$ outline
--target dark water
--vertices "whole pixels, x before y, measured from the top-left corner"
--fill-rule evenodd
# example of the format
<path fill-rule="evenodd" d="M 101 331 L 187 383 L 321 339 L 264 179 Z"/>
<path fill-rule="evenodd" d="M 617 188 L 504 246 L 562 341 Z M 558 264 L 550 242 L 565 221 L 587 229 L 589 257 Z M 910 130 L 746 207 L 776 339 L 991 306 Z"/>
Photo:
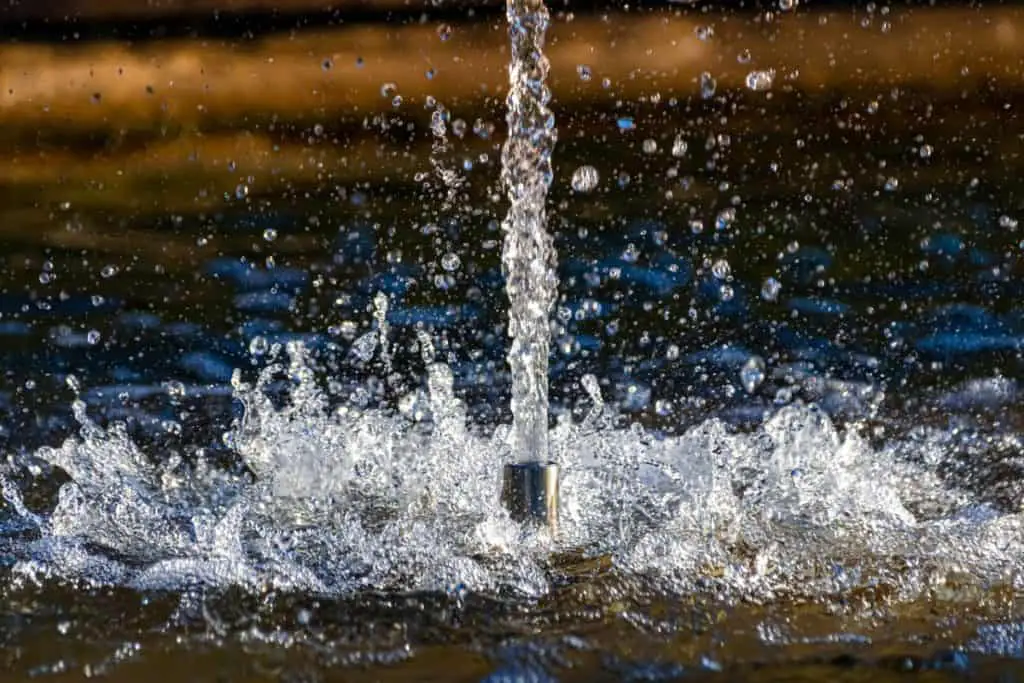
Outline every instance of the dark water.
<path fill-rule="evenodd" d="M 558 113 L 560 134 L 550 212 L 559 258 L 560 288 L 551 375 L 554 412 L 581 415 L 588 404 L 578 380 L 594 373 L 624 426 L 637 421 L 656 434 L 675 434 L 714 415 L 744 430 L 785 404 L 814 401 L 841 424 L 864 422 L 875 442 L 911 437 L 925 424 L 945 430 L 947 453 L 938 471 L 948 483 L 1005 512 L 1021 505 L 1018 408 L 1023 343 L 1020 146 L 1012 118 L 1020 93 L 911 91 L 869 84 L 854 92 L 717 93 L 711 98 L 632 102 Z M 242 467 L 220 436 L 240 410 L 229 388 L 233 368 L 252 369 L 263 341 L 305 340 L 335 401 L 388 407 L 423 382 L 416 330 L 427 330 L 479 430 L 509 419 L 500 223 L 506 207 L 496 199 L 496 141 L 454 141 L 441 159 L 465 180 L 446 209 L 443 191 L 406 173 L 292 183 L 286 192 L 263 193 L 235 167 L 239 190 L 185 212 L 160 210 L 165 186 L 130 201 L 100 189 L 41 187 L 36 194 L 0 190 L 3 231 L 0 237 L 0 448 L 8 457 L 7 473 L 35 512 L 50 509 L 66 476 L 35 461 L 34 451 L 76 432 L 66 378 L 73 374 L 95 420 L 119 420 L 154 459 L 203 448 L 228 470 Z M 10 573 L 23 539 L 35 533 L 8 507 L 0 507 L 5 578 L 2 606 L 5 669 L 15 675 L 130 678 L 160 674 L 189 679 L 668 680 L 723 675 L 731 680 L 865 680 L 915 674 L 927 680 L 1024 676 L 1020 595 L 1012 590 L 896 604 L 881 589 L 861 595 L 786 599 L 760 606 L 713 595 L 678 595 L 580 557 L 552 559 L 549 596 L 375 593 L 348 598 L 202 589 L 153 593 L 51 580 L 37 586 Z M 396 350 L 392 382 L 366 382 L 385 373 L 378 359 L 363 361 L 355 341 L 373 328 L 372 299 L 384 291 Z M 360 127 L 354 119 L 328 129 L 316 149 L 330 158 L 344 156 L 344 145 L 328 142 Z M 601 181 L 592 193 L 573 193 L 568 178 L 583 163 L 596 167 Z M 405 133 L 378 137 L 383 152 L 409 149 Z M 428 138 L 426 114 L 395 114 L 416 125 L 412 138 Z M 686 142 L 686 152 L 673 156 L 677 136 Z"/>

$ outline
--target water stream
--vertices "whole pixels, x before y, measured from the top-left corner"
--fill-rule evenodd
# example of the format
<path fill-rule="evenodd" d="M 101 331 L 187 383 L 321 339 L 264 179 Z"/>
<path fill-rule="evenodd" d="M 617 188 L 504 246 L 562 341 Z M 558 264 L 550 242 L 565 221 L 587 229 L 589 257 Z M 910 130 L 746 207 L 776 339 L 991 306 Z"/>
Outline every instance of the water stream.
<path fill-rule="evenodd" d="M 505 276 L 505 288 L 510 301 L 509 332 L 513 340 L 507 357 L 512 372 L 513 454 L 517 460 L 546 460 L 548 456 L 548 371 L 550 319 L 557 289 L 554 245 L 547 230 L 546 207 L 547 191 L 552 179 L 551 155 L 557 138 L 554 116 L 548 105 L 551 95 L 546 83 L 549 66 L 542 49 L 550 16 L 543 0 L 507 0 L 507 18 L 511 42 L 510 87 L 506 102 L 509 134 L 502 151 L 502 178 L 511 205 L 503 225 L 505 240 L 502 258 Z"/>

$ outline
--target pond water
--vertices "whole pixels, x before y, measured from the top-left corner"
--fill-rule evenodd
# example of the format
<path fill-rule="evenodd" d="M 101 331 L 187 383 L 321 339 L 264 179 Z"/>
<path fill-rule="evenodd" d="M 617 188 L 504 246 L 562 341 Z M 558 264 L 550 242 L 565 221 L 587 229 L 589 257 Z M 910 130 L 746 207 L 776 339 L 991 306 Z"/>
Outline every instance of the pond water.
<path fill-rule="evenodd" d="M 560 108 L 547 220 L 558 256 L 550 361 L 550 448 L 564 470 L 562 528 L 555 539 L 512 524 L 497 503 L 501 466 L 508 454 L 510 385 L 501 223 L 507 209 L 499 184 L 501 108 L 398 102 L 399 86 L 379 85 L 387 113 L 281 123 L 276 129 L 237 119 L 226 129 L 265 138 L 306 165 L 251 161 L 218 145 L 215 129 L 185 137 L 195 157 L 217 160 L 215 175 L 166 168 L 151 139 L 96 152 L 97 133 L 69 141 L 51 130 L 13 144 L 21 160 L 56 148 L 77 149 L 93 176 L 81 182 L 72 164 L 54 171 L 52 182 L 22 183 L 11 173 L 0 195 L 0 373 L 2 619 L 5 667 L 18 675 L 131 678 L 158 672 L 193 679 L 677 680 L 686 678 L 863 680 L 919 672 L 937 679 L 1024 674 L 1020 373 L 1024 312 L 1021 306 L 1020 141 L 1012 126 L 1020 95 L 973 76 L 962 84 L 909 85 L 881 72 L 833 87 L 786 87 L 783 74 L 747 66 L 758 75 L 740 87 L 718 86 L 714 74 L 629 97 L 615 93 Z M 603 66 L 581 62 L 561 66 L 563 92 L 592 86 Z M 764 17 L 731 17 L 753 31 Z M 121 172 L 150 180 L 117 186 Z"/>

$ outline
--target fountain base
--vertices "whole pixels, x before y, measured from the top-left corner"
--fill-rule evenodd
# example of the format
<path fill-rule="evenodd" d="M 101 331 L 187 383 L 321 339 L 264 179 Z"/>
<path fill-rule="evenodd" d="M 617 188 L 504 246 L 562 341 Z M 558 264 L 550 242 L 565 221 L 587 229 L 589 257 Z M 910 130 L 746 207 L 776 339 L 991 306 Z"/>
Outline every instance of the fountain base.
<path fill-rule="evenodd" d="M 511 463 L 504 465 L 501 501 L 513 520 L 520 522 L 529 522 L 546 527 L 553 532 L 558 528 L 559 468 L 555 462 L 531 461 L 529 462 Z"/>

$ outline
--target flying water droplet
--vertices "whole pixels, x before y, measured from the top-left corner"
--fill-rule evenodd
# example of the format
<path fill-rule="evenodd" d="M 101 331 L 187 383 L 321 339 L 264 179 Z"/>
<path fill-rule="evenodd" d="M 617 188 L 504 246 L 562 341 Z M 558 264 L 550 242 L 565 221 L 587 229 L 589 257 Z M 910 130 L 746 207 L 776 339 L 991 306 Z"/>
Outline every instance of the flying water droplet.
<path fill-rule="evenodd" d="M 682 157 L 686 154 L 688 148 L 688 144 L 684 138 L 681 135 L 677 135 L 673 143 L 671 152 L 672 156 L 679 158 Z"/>
<path fill-rule="evenodd" d="M 751 71 L 746 77 L 745 82 L 748 89 L 758 92 L 771 90 L 775 77 L 775 72 L 773 68 L 766 70 L 759 70 Z"/>
<path fill-rule="evenodd" d="M 741 368 L 740 375 L 741 383 L 748 394 L 753 394 L 766 378 L 766 369 L 764 360 L 760 357 L 755 355 L 750 357 Z"/>
<path fill-rule="evenodd" d="M 444 269 L 449 272 L 453 272 L 459 269 L 461 265 L 460 257 L 456 253 L 450 252 L 442 256 L 441 264 Z"/>
<path fill-rule="evenodd" d="M 372 359 L 377 347 L 378 341 L 378 335 L 376 331 L 368 332 L 362 335 L 354 341 L 351 347 L 352 354 L 361 361 L 366 362 Z"/>
<path fill-rule="evenodd" d="M 700 90 L 702 98 L 709 99 L 714 96 L 717 88 L 717 83 L 713 76 L 707 71 L 701 73 L 699 80 Z"/>
<path fill-rule="evenodd" d="M 573 174 L 571 180 L 571 186 L 576 192 L 587 193 L 595 189 L 599 183 L 599 173 L 595 167 L 588 165 L 584 165 L 576 169 Z"/>

